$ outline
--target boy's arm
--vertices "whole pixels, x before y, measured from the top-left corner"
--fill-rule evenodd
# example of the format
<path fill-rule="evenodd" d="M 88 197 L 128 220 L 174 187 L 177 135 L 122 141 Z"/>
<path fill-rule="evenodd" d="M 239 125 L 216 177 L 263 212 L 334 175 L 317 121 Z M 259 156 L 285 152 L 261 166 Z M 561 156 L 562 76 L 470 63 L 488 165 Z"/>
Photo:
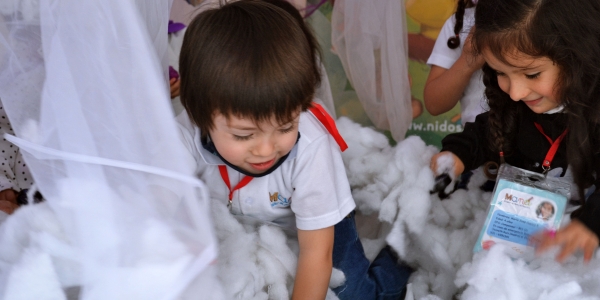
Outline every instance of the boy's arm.
<path fill-rule="evenodd" d="M 325 299 L 329 283 L 332 270 L 332 258 L 334 235 L 334 226 L 316 230 L 298 230 L 299 252 L 298 265 L 292 298 L 293 300 L 306 299 Z"/>

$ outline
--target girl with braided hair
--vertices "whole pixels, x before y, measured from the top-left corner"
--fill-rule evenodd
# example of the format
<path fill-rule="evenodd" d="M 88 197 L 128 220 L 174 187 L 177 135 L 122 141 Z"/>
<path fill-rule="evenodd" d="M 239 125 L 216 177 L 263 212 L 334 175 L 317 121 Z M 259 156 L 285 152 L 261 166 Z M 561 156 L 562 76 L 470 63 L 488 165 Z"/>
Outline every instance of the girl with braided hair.
<path fill-rule="evenodd" d="M 487 110 L 484 99 L 484 89 L 481 68 L 483 64 L 483 58 L 473 55 L 470 40 L 470 32 L 474 23 L 475 3 L 471 0 L 459 0 L 455 14 L 446 21 L 437 39 L 431 55 L 427 62 L 431 69 L 425 85 L 424 94 L 424 103 L 428 112 L 434 116 L 450 111 L 460 100 L 461 110 L 461 120 L 463 124 L 474 121 L 477 115 Z"/>
<path fill-rule="evenodd" d="M 539 237 L 537 252 L 542 252 L 553 246 L 561 248 L 556 260 L 561 261 L 576 251 L 583 250 L 585 260 L 589 261 L 599 244 L 600 228 L 600 189 L 585 198 L 585 190 L 600 183 L 600 26 L 597 17 L 600 13 L 600 2 L 593 0 L 583 0 L 574 5 L 570 0 L 480 0 L 477 5 L 472 42 L 474 53 L 486 60 L 483 69 L 484 74 L 485 94 L 490 108 L 489 112 L 477 116 L 475 122 L 466 125 L 463 132 L 447 136 L 442 142 L 442 151 L 432 158 L 432 169 L 438 172 L 449 172 L 451 176 L 457 176 L 464 171 L 475 169 L 488 161 L 503 162 L 524 169 L 541 173 L 572 176 L 576 188 L 573 192 L 582 205 L 571 214 L 571 222 L 554 234 L 545 234 Z M 444 162 L 448 167 L 441 166 L 443 158 L 453 163 Z M 552 144 L 558 145 L 557 151 L 552 151 Z"/>

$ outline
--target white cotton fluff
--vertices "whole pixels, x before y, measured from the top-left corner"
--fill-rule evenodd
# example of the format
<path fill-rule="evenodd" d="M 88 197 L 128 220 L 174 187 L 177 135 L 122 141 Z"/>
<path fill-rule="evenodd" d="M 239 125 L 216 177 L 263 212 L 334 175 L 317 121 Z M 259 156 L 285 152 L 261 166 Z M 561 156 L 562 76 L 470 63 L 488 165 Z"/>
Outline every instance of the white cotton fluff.
<path fill-rule="evenodd" d="M 0 211 L 0 224 L 2 224 L 9 216 L 8 214 L 2 211 Z"/>
<path fill-rule="evenodd" d="M 6 267 L 15 264 L 21 260 L 25 249 L 34 249 L 31 251 L 40 251 L 51 256 L 53 267 L 62 286 L 73 286 L 81 284 L 81 271 L 76 250 L 71 247 L 54 213 L 49 207 L 47 203 L 43 202 L 38 204 L 22 206 L 11 215 L 0 227 L 0 271 L 1 274 L 7 271 Z"/>
<path fill-rule="evenodd" d="M 214 201 L 211 209 L 215 223 L 216 234 L 219 240 L 218 275 L 230 298 L 239 299 L 269 299 L 274 300 L 290 298 L 293 288 L 293 283 L 297 265 L 297 239 L 286 235 L 282 229 L 274 224 L 262 222 L 259 220 L 241 216 L 233 216 L 221 202 Z M 334 287 L 343 284 L 345 277 L 341 271 L 333 269 L 330 285 Z M 338 299 L 330 289 L 326 299 L 333 300 Z"/>
<path fill-rule="evenodd" d="M 487 180 L 480 170 L 475 171 L 468 184 L 468 190 L 457 190 L 446 199 L 440 200 L 437 194 L 430 194 L 434 176 L 429 167 L 429 160 L 437 150 L 415 137 L 408 138 L 394 147 L 389 146 L 386 136 L 371 129 L 363 127 L 343 117 L 337 123 L 350 148 L 342 154 L 357 207 L 357 228 L 368 259 L 373 259 L 387 242 L 401 259 L 415 269 L 410 279 L 410 296 L 417 300 L 459 299 L 464 300 L 487 299 L 525 299 L 529 300 L 564 299 L 600 299 L 600 260 L 597 253 L 589 264 L 584 264 L 581 252 L 559 264 L 554 259 L 558 249 L 553 249 L 528 263 L 510 259 L 497 245 L 474 256 L 472 250 L 487 215 L 491 194 L 478 188 Z M 222 201 L 215 201 L 210 208 L 219 245 L 219 253 L 216 270 L 229 299 L 288 299 L 292 292 L 297 260 L 297 238 L 286 235 L 282 229 L 272 224 L 253 223 L 232 215 Z M 62 295 L 55 288 L 76 284 L 81 278 L 76 262 L 77 250 L 71 247 L 53 213 L 45 203 L 22 207 L 0 224 L 0 290 L 7 291 L 8 278 L 27 276 L 28 281 L 47 289 L 47 295 Z M 142 251 L 147 270 L 155 274 L 178 271 L 151 263 L 168 260 L 175 262 L 186 257 L 185 247 L 174 242 L 172 251 L 158 252 L 148 249 Z M 149 228 L 144 237 L 145 247 L 150 248 L 157 243 L 173 243 L 166 228 L 156 227 Z M 339 286 L 346 280 L 342 271 L 333 269 L 329 287 Z M 23 291 L 27 288 L 15 280 L 11 291 Z M 330 288 L 326 300 L 338 299 Z M 22 299 L 48 299 L 30 296 L 38 294 L 26 294 Z M 32 289 L 27 292 L 35 293 L 39 290 Z"/>
<path fill-rule="evenodd" d="M 358 188 L 354 189 L 352 193 L 355 201 L 357 205 L 358 210 L 366 214 L 371 214 L 379 212 L 384 196 L 384 190 L 387 190 L 387 188 L 383 183 L 379 182 L 375 182 L 366 186 L 363 188 Z"/>
<path fill-rule="evenodd" d="M 4 292 L 0 294 L 2 299 L 21 300 L 37 299 L 52 300 L 67 300 L 53 266 L 52 260 L 49 255 L 33 248 L 25 248 L 20 258 L 7 272 L 3 272 L 3 276 L 7 276 L 7 282 L 4 288 Z"/>
<path fill-rule="evenodd" d="M 436 164 L 436 168 L 435 172 L 436 174 L 440 174 L 447 173 L 454 179 L 455 169 L 455 162 L 453 157 L 452 154 L 448 153 L 444 153 L 444 154 L 437 157 Z"/>
<path fill-rule="evenodd" d="M 555 251 L 541 256 L 528 264 L 520 260 L 513 260 L 506 254 L 504 245 L 495 245 L 487 252 L 483 252 L 476 255 L 473 262 L 465 265 L 458 273 L 456 284 L 461 286 L 466 285 L 467 287 L 462 295 L 462 299 L 572 299 L 598 299 L 598 289 L 600 270 L 600 264 L 599 260 L 594 260 L 588 265 L 583 265 L 580 257 L 568 259 L 566 263 L 560 264 L 554 261 Z"/>
<path fill-rule="evenodd" d="M 0 249 L 0 261 L 4 261 L 8 263 L 14 262 L 20 259 L 23 249 L 29 247 L 33 242 L 31 239 L 31 233 L 36 233 L 45 232 L 63 241 L 66 241 L 66 237 L 63 232 L 61 226 L 55 216 L 46 203 L 41 203 L 36 205 L 29 205 L 23 206 L 15 211 L 0 227 L 0 244 L 3 245 Z"/>
<path fill-rule="evenodd" d="M 341 155 L 352 157 L 358 157 L 366 155 L 374 149 L 384 149 L 389 148 L 389 142 L 386 136 L 371 128 L 362 126 L 359 124 L 346 117 L 341 117 L 336 121 L 336 125 L 340 133 L 348 145 L 352 145 Z"/>
<path fill-rule="evenodd" d="M 329 287 L 331 288 L 335 288 L 340 286 L 343 285 L 346 279 L 344 274 L 341 270 L 334 268 L 333 267 L 330 280 Z"/>
<path fill-rule="evenodd" d="M 339 299 L 335 293 L 330 289 L 328 289 L 325 300 L 339 300 Z"/>

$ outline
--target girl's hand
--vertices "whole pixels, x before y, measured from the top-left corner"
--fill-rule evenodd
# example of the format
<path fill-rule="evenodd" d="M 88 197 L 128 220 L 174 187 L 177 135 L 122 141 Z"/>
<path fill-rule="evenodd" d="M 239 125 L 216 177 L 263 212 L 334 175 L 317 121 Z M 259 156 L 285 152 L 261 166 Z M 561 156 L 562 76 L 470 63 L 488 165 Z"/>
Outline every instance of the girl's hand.
<path fill-rule="evenodd" d="M 444 173 L 448 173 L 454 181 L 464 170 L 464 165 L 462 161 L 453 153 L 448 151 L 443 151 L 433 156 L 431 160 L 430 167 L 436 176 Z"/>
<path fill-rule="evenodd" d="M 599 240 L 597 235 L 590 230 L 582 223 L 574 218 L 566 227 L 561 229 L 554 234 L 548 233 L 541 234 L 535 237 L 536 249 L 536 255 L 543 252 L 554 246 L 560 246 L 561 250 L 555 259 L 559 262 L 562 262 L 577 250 L 581 249 L 584 253 L 584 262 L 590 262 L 594 252 L 599 245 Z"/>

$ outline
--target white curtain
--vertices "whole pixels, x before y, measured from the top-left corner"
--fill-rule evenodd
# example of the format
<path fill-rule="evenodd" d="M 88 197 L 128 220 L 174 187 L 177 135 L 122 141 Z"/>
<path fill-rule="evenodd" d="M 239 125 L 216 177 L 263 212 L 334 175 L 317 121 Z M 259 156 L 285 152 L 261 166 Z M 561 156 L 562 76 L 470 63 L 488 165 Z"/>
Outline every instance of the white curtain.
<path fill-rule="evenodd" d="M 355 90 L 366 113 L 377 128 L 391 131 L 393 138 L 397 141 L 403 140 L 409 125 L 412 120 L 411 96 L 408 75 L 408 46 L 405 9 L 403 0 L 379 0 L 375 1 L 355 0 L 335 0 L 332 16 L 332 44 L 341 61 L 347 76 Z"/>
<path fill-rule="evenodd" d="M 22 149 L 35 182 L 64 235 L 64 239 L 53 239 L 54 243 L 47 243 L 49 234 L 29 234 L 20 246 L 37 249 L 52 258 L 56 272 L 72 272 L 69 285 L 78 287 L 80 299 L 135 299 L 222 298 L 214 264 L 217 248 L 208 211 L 206 188 L 194 176 L 194 166 L 184 165 L 180 159 L 185 150 L 179 141 L 169 102 L 166 59 L 168 18 L 171 0 L 111 0 L 93 1 L 71 0 L 3 0 L 0 4 L 0 97 L 17 137 L 6 137 Z M 0 291 L 10 290 L 11 276 L 18 269 L 5 261 L 0 266 Z M 34 208 L 21 207 L 1 225 L 7 226 L 11 218 L 24 217 L 18 211 Z M 67 269 L 58 267 L 66 259 L 78 268 Z M 57 253 L 73 253 L 68 257 L 57 257 Z"/>

